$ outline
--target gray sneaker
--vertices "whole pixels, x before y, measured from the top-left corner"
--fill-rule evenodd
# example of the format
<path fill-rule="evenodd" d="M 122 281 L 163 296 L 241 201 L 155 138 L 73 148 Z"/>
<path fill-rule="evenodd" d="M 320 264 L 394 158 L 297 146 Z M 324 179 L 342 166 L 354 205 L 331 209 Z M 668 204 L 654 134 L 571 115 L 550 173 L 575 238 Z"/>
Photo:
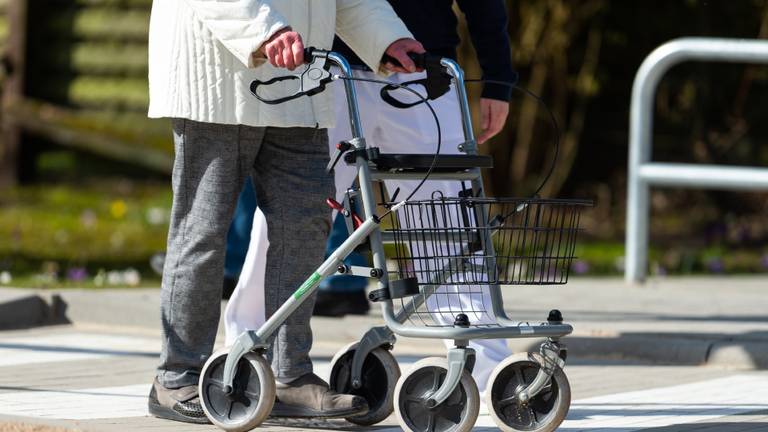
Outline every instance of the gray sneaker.
<path fill-rule="evenodd" d="M 328 384 L 316 375 L 310 373 L 299 378 L 288 384 L 277 383 L 276 393 L 277 399 L 271 413 L 271 417 L 303 417 L 326 418 L 341 418 L 361 415 L 367 413 L 369 408 L 365 399 L 359 396 L 340 394 L 330 390 Z"/>
<path fill-rule="evenodd" d="M 201 406 L 198 393 L 198 388 L 196 385 L 183 387 L 178 389 L 168 389 L 163 386 L 155 378 L 150 392 L 148 402 L 148 409 L 150 414 L 155 417 L 189 423 L 204 424 L 210 424 Z"/>

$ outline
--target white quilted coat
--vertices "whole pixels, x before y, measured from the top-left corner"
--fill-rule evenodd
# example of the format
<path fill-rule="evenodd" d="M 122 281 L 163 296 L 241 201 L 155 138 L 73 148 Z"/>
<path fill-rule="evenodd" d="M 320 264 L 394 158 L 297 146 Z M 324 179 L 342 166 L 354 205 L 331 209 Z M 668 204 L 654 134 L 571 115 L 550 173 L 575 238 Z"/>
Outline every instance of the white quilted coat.
<path fill-rule="evenodd" d="M 149 76 L 150 98 L 149 117 L 172 117 L 212 123 L 284 127 L 298 126 L 327 128 L 334 126 L 333 91 L 327 91 L 310 98 L 305 97 L 277 106 L 259 103 L 249 92 L 249 85 L 254 78 L 263 80 L 287 74 L 288 70 L 275 68 L 253 55 L 258 48 L 277 31 L 288 26 L 299 33 L 307 46 L 330 49 L 335 31 L 373 70 L 379 70 L 381 58 L 386 48 L 395 40 L 412 36 L 385 0 L 154 0 L 151 15 L 149 42 Z M 278 97 L 290 94 L 296 85 L 282 84 L 265 89 L 264 96 Z M 330 85 L 343 85 L 337 81 Z"/>

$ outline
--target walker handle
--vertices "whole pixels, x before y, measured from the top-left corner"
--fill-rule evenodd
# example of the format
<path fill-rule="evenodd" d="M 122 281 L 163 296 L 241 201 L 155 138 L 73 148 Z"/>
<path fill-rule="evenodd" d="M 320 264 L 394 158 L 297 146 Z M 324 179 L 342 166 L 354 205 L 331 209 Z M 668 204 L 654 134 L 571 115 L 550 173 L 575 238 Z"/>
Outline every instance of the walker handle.
<path fill-rule="evenodd" d="M 275 77 L 266 81 L 255 80 L 251 82 L 250 89 L 251 93 L 260 101 L 267 104 L 274 105 L 281 104 L 298 98 L 304 96 L 312 96 L 325 90 L 327 84 L 333 80 L 330 67 L 326 62 L 327 58 L 324 54 L 328 52 L 311 47 L 304 48 L 304 59 L 307 66 L 301 73 Z M 268 99 L 258 94 L 258 88 L 262 86 L 268 86 L 279 82 L 288 81 L 298 81 L 298 88 L 293 94 L 275 99 Z"/>
<path fill-rule="evenodd" d="M 426 69 L 426 60 L 429 53 L 420 53 L 410 52 L 406 54 L 413 61 L 417 69 Z M 382 58 L 382 62 L 391 64 L 398 67 L 403 67 L 399 60 L 385 53 Z"/>

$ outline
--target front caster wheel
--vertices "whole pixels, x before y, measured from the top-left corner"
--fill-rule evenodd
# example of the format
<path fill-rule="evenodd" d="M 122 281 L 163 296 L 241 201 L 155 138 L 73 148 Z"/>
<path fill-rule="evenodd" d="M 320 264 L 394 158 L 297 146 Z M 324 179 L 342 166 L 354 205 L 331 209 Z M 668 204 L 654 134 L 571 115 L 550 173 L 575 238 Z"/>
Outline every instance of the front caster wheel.
<path fill-rule="evenodd" d="M 389 351 L 383 348 L 376 348 L 364 359 L 362 371 L 362 387 L 355 389 L 352 385 L 352 362 L 358 343 L 354 342 L 341 349 L 332 360 L 329 384 L 332 390 L 342 394 L 351 394 L 360 396 L 365 398 L 369 407 L 369 412 L 363 415 L 345 418 L 349 422 L 363 426 L 368 426 L 376 424 L 384 420 L 393 412 L 394 390 L 396 384 L 401 375 L 398 363 Z"/>
<path fill-rule="evenodd" d="M 536 353 L 521 353 L 510 356 L 497 366 L 492 373 L 489 379 L 485 397 L 486 404 L 494 421 L 503 432 L 550 432 L 555 431 L 565 418 L 569 410 L 571 397 L 570 386 L 564 371 L 557 366 L 551 379 L 539 393 L 525 403 L 518 400 L 516 396 L 518 391 L 531 384 L 545 360 L 542 356 Z"/>
<path fill-rule="evenodd" d="M 213 424 L 227 431 L 236 432 L 242 432 L 250 430 L 259 425 L 265 420 L 271 411 L 275 401 L 275 381 L 271 368 L 261 355 L 251 352 L 244 355 L 238 363 L 233 383 L 233 388 L 231 394 L 226 394 L 223 387 L 223 373 L 228 350 L 224 349 L 216 352 L 208 359 L 201 372 L 199 384 L 200 399 L 203 410 Z"/>
<path fill-rule="evenodd" d="M 459 385 L 443 404 L 430 408 L 426 405 L 426 401 L 437 391 L 447 375 L 448 365 L 447 359 L 434 357 L 421 360 L 414 364 L 410 371 L 399 380 L 395 392 L 395 408 L 399 423 L 402 429 L 407 432 L 467 432 L 472 430 L 479 413 L 479 395 L 477 387 L 469 372 L 463 370 Z"/>

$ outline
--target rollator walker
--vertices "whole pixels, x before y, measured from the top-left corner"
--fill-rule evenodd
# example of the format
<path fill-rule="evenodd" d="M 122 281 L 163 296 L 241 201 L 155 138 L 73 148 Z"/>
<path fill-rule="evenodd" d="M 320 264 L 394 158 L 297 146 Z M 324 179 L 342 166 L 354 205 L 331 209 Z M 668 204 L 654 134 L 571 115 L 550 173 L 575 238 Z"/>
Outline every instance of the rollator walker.
<path fill-rule="evenodd" d="M 269 415 L 275 401 L 275 379 L 264 357 L 271 334 L 314 292 L 323 278 L 335 274 L 350 274 L 375 279 L 377 287 L 368 298 L 380 303 L 385 325 L 370 328 L 359 341 L 342 348 L 332 361 L 329 385 L 338 392 L 363 396 L 371 407 L 368 413 L 346 419 L 356 425 L 374 425 L 394 413 L 404 431 L 434 432 L 462 432 L 471 430 L 478 416 L 480 395 L 471 375 L 476 353 L 467 345 L 471 339 L 545 338 L 538 352 L 513 354 L 498 365 L 489 378 L 485 400 L 494 422 L 504 431 L 554 431 L 564 419 L 570 406 L 571 390 L 563 369 L 567 352 L 559 340 L 573 331 L 556 308 L 541 323 L 515 322 L 505 315 L 501 285 L 566 284 L 573 257 L 581 209 L 591 204 L 587 201 L 542 199 L 492 198 L 484 197 L 481 169 L 493 167 L 492 158 L 477 153 L 462 69 L 449 58 L 426 57 L 429 79 L 450 79 L 459 101 L 465 142 L 457 144 L 462 154 L 385 154 L 365 145 L 351 67 L 338 53 L 309 48 L 305 55 L 310 63 L 301 74 L 252 83 L 252 93 L 269 104 L 320 93 L 331 81 L 344 81 L 352 138 L 339 145 L 328 171 L 341 159 L 356 166 L 359 189 L 349 189 L 343 204 L 332 203 L 345 217 L 351 232 L 349 238 L 324 261 L 260 329 L 243 332 L 232 346 L 212 354 L 200 375 L 200 398 L 204 411 L 212 423 L 227 431 L 247 431 L 261 424 Z M 395 202 L 394 196 L 380 203 L 389 210 L 379 218 L 373 181 L 395 178 L 421 180 L 425 178 L 457 180 L 466 185 L 459 197 L 444 197 L 436 193 L 428 200 Z M 421 359 L 403 376 L 391 351 L 397 336 L 455 341 L 445 357 Z M 259 87 L 287 79 L 298 81 L 299 89 L 294 95 L 269 101 L 259 97 Z M 347 266 L 342 262 L 347 255 L 359 248 L 371 250 L 373 267 Z M 362 203 L 363 214 L 356 214 L 357 203 Z"/>

